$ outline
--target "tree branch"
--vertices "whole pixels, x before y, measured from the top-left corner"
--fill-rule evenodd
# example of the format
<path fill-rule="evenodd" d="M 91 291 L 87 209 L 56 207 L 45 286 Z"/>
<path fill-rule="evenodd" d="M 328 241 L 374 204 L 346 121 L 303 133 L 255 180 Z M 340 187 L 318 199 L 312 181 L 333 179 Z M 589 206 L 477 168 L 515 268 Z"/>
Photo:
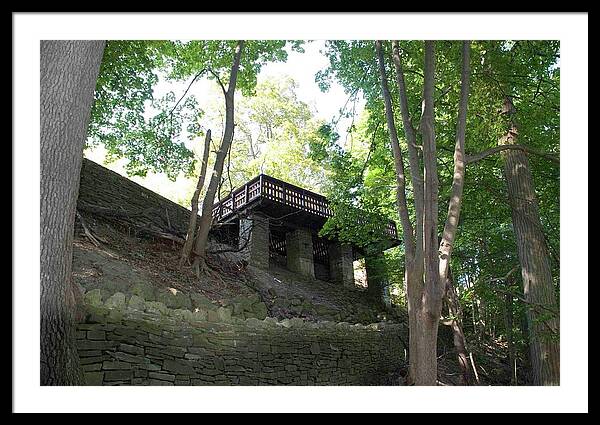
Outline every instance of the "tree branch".
<path fill-rule="evenodd" d="M 468 155 L 466 158 L 466 164 L 468 165 L 474 163 L 494 154 L 507 150 L 520 150 L 526 152 L 524 153 L 533 154 L 542 157 L 556 164 L 560 164 L 560 160 L 557 156 L 543 152 L 539 151 L 535 149 L 520 145 L 504 145 L 500 146 L 497 146 L 476 154 L 472 155 Z"/>

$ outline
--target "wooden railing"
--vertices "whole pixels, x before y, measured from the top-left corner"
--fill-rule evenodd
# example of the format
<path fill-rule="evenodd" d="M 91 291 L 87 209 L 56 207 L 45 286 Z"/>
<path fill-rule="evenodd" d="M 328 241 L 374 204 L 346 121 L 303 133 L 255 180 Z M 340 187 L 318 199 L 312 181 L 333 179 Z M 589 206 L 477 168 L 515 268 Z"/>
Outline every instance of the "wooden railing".
<path fill-rule="evenodd" d="M 243 186 L 235 190 L 228 196 L 213 206 L 213 219 L 218 222 L 226 219 L 250 203 L 260 198 L 266 199 L 292 207 L 326 219 L 333 215 L 326 197 L 307 190 L 267 175 L 262 174 L 248 182 Z M 384 234 L 394 239 L 397 239 L 397 231 L 395 222 L 390 220 L 383 230 Z"/>

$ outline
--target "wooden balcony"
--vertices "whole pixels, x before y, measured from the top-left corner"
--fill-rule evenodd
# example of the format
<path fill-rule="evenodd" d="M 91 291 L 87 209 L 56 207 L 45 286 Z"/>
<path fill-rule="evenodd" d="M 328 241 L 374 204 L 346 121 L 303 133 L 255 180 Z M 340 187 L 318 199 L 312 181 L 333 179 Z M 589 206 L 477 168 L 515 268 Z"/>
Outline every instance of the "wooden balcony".
<path fill-rule="evenodd" d="M 301 212 L 312 223 L 322 226 L 327 219 L 333 215 L 326 197 L 267 175 L 261 174 L 234 191 L 228 196 L 213 206 L 213 219 L 217 222 L 225 222 L 235 217 L 238 212 L 267 203 L 273 206 L 285 206 L 287 211 Z M 389 221 L 385 228 L 381 229 L 383 234 L 394 240 L 398 239 L 395 221 Z"/>

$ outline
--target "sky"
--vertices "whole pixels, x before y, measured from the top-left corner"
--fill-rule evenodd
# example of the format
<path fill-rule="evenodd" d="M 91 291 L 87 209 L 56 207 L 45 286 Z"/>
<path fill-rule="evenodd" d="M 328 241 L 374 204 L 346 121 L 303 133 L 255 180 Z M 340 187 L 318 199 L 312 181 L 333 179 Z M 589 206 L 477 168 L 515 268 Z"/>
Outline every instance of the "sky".
<path fill-rule="evenodd" d="M 316 117 L 321 118 L 328 122 L 339 116 L 339 112 L 346 102 L 349 96 L 337 82 L 333 81 L 328 91 L 323 94 L 315 81 L 315 76 L 318 71 L 325 69 L 328 65 L 328 60 L 321 52 L 325 46 L 325 40 L 316 40 L 304 44 L 305 53 L 300 53 L 289 50 L 287 62 L 268 63 L 264 66 L 258 76 L 259 81 L 273 77 L 288 76 L 292 77 L 298 85 L 296 92 L 298 99 L 309 105 Z M 131 176 L 130 179 L 180 204 L 192 190 L 196 183 L 194 180 L 180 177 L 174 182 L 170 180 L 163 174 L 148 173 L 146 177 Z M 211 100 L 220 95 L 216 82 L 204 78 L 193 85 L 188 93 L 195 95 L 201 108 L 205 110 L 210 107 Z M 174 83 L 161 80 L 154 89 L 154 95 L 157 99 L 172 89 L 178 98 L 185 90 L 192 78 L 187 81 Z M 84 152 L 85 157 L 104 165 L 105 149 L 101 146 L 92 150 L 88 149 Z M 345 139 L 347 130 L 351 122 L 351 118 L 343 118 L 339 120 L 337 129 L 342 143 Z M 127 161 L 123 159 L 104 166 L 126 176 L 124 165 Z M 360 113 L 364 106 L 364 100 L 359 95 L 356 105 L 356 112 Z M 187 148 L 192 149 L 198 141 L 186 141 Z"/>

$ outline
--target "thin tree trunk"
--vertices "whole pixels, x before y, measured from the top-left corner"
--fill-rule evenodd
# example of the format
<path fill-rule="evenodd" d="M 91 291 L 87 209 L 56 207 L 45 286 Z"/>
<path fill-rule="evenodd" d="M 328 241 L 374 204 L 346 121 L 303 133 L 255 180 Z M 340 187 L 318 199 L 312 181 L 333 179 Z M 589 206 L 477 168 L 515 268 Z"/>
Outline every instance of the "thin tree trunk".
<path fill-rule="evenodd" d="M 466 122 L 469 92 L 470 76 L 470 42 L 464 40 L 462 50 L 461 93 L 457 123 L 454 157 L 454 174 L 447 216 L 439 247 L 439 279 L 446 284 L 446 294 L 448 298 L 448 304 L 451 315 L 456 318 L 452 320 L 452 326 L 454 337 L 454 342 L 463 376 L 463 383 L 469 385 L 473 382 L 467 359 L 464 334 L 462 328 L 462 318 L 459 314 L 459 309 L 449 267 L 458 227 L 462 203 L 465 171 L 465 144 Z"/>
<path fill-rule="evenodd" d="M 396 183 L 397 191 L 396 202 L 400 220 L 402 225 L 404 243 L 407 256 L 407 262 L 414 262 L 416 246 L 413 226 L 408 213 L 406 194 L 406 178 L 403 159 L 392 109 L 391 96 L 389 90 L 381 41 L 376 41 L 375 43 L 378 59 L 381 81 L 383 97 L 385 107 L 386 119 L 396 171 Z"/>
<path fill-rule="evenodd" d="M 470 76 L 470 42 L 464 40 L 463 44 L 461 82 L 461 94 L 457 124 L 455 149 L 454 154 L 454 170 L 450 201 L 446 220 L 439 248 L 440 261 L 439 266 L 439 272 L 442 282 L 446 281 L 448 270 L 459 223 L 463 194 L 465 170 L 465 144 L 466 122 L 469 92 Z"/>
<path fill-rule="evenodd" d="M 418 261 L 419 266 L 423 267 L 423 233 L 421 229 L 423 228 L 424 206 L 424 180 L 418 153 L 416 133 L 411 121 L 408 104 L 408 98 L 406 90 L 399 45 L 398 41 L 394 41 L 393 44 L 392 56 L 396 71 L 396 77 L 399 94 L 401 114 L 406 140 L 411 178 L 413 189 L 413 193 L 415 212 L 415 227 L 417 230 L 415 236 L 415 257 Z"/>
<path fill-rule="evenodd" d="M 402 228 L 405 251 L 405 274 L 408 316 L 409 316 L 409 385 L 413 382 L 416 371 L 418 355 L 417 350 L 418 346 L 416 335 L 418 331 L 416 325 L 419 320 L 417 314 L 420 308 L 420 295 L 423 284 L 423 275 L 422 271 L 423 265 L 422 248 L 418 248 L 415 239 L 415 230 L 410 219 L 408 212 L 406 194 L 406 178 L 403 160 L 398 138 L 385 68 L 385 63 L 381 41 L 376 41 L 375 45 L 377 56 L 387 124 L 396 172 L 396 204 Z M 416 232 L 422 232 L 422 228 L 417 228 Z"/>
<path fill-rule="evenodd" d="M 459 367 L 461 371 L 461 379 L 463 385 L 472 385 L 473 381 L 473 373 L 469 361 L 468 352 L 466 346 L 466 339 L 464 335 L 462 323 L 463 317 L 462 310 L 459 303 L 451 272 L 449 269 L 448 271 L 445 288 L 445 296 L 448 308 L 448 312 L 450 317 L 450 321 L 449 325 L 453 332 L 453 341 L 457 356 Z"/>
<path fill-rule="evenodd" d="M 40 268 L 41 295 L 40 300 L 40 385 L 81 385 L 82 376 L 75 344 L 73 317 L 75 294 L 71 276 L 73 234 L 83 149 L 89 122 L 95 86 L 106 41 L 44 41 L 40 45 L 40 197 L 40 247 L 41 251 Z"/>
<path fill-rule="evenodd" d="M 191 200 L 191 216 L 188 228 L 186 240 L 182 250 L 182 255 L 180 261 L 180 267 L 189 262 L 192 249 L 194 245 L 197 218 L 199 206 L 199 197 L 205 181 L 208 159 L 210 151 L 211 131 L 209 128 L 206 133 L 201 168 L 196 188 Z"/>
<path fill-rule="evenodd" d="M 244 41 L 239 40 L 235 50 L 228 88 L 225 94 L 225 104 L 226 110 L 225 127 L 220 147 L 217 153 L 214 167 L 206 194 L 204 198 L 198 232 L 195 244 L 195 252 L 197 256 L 194 261 L 193 265 L 198 275 L 200 274 L 200 268 L 201 264 L 205 259 L 208 236 L 212 223 L 212 209 L 216 192 L 220 183 L 225 160 L 233 139 L 234 125 L 234 96 L 237 78 L 242 52 L 244 45 Z"/>
<path fill-rule="evenodd" d="M 507 340 L 507 344 L 508 358 L 511 374 L 511 380 L 510 378 L 511 385 L 517 385 L 516 378 L 516 360 L 514 344 L 513 327 L 513 295 L 507 292 L 505 295 L 505 324 Z"/>
<path fill-rule="evenodd" d="M 530 341 L 530 359 L 532 368 L 534 385 L 560 385 L 560 349 L 558 340 L 559 328 L 559 316 L 543 317 L 541 311 L 557 309 L 556 295 L 553 284 L 548 251 L 540 218 L 536 194 L 527 156 L 522 150 L 508 150 L 503 153 L 504 163 L 504 172 L 507 184 L 509 201 L 511 207 L 513 227 L 515 233 L 523 283 L 524 297 L 529 304 L 543 306 L 544 310 L 536 310 L 528 308 L 527 313 Z M 505 101 L 504 113 L 509 116 L 509 129 L 499 144 L 517 145 L 518 129 L 513 116 L 515 110 L 509 97 Z"/>

